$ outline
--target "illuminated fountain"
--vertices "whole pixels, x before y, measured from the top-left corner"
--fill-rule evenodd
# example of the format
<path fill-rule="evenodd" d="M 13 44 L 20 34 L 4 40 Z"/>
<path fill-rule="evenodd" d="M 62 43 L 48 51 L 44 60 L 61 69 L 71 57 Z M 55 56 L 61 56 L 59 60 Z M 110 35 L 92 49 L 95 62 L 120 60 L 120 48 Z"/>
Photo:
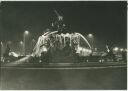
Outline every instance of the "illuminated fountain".
<path fill-rule="evenodd" d="M 47 57 L 51 57 L 51 60 L 57 60 L 53 58 L 61 58 L 58 60 L 63 60 L 61 59 L 68 60 L 66 59 L 72 60 L 70 59 L 75 60 L 71 58 L 73 58 L 77 56 L 88 56 L 92 53 L 90 44 L 89 43 L 87 39 L 81 34 L 76 32 L 72 33 L 65 32 L 63 27 L 65 27 L 65 24 L 62 23 L 63 19 L 62 15 L 61 17 L 55 10 L 55 14 L 56 12 L 58 16 L 58 20 L 53 23 L 52 27 L 55 27 L 56 25 L 54 24 L 57 24 L 57 28 L 55 29 L 57 30 L 53 30 L 45 32 L 44 34 L 39 37 L 37 42 L 33 50 L 32 56 L 35 57 L 45 57 L 47 53 L 48 54 Z"/>
<path fill-rule="evenodd" d="M 76 51 L 79 52 L 77 51 L 87 52 L 91 52 L 91 47 L 88 41 L 87 40 L 82 34 L 78 33 L 74 33 L 68 34 L 70 33 L 62 34 L 64 33 L 58 34 L 57 35 L 58 31 L 53 31 L 55 32 L 51 32 L 47 34 L 45 34 L 39 37 L 35 47 L 34 50 L 33 54 L 31 55 L 40 57 L 42 52 L 48 51 L 50 47 L 55 47 L 55 44 L 57 41 L 61 44 L 57 46 L 60 48 L 61 46 L 61 49 L 65 47 L 67 42 L 69 43 L 70 47 L 73 47 L 74 46 Z M 83 39 L 82 43 L 84 41 L 87 45 L 88 48 L 84 47 L 80 45 L 80 39 Z"/>

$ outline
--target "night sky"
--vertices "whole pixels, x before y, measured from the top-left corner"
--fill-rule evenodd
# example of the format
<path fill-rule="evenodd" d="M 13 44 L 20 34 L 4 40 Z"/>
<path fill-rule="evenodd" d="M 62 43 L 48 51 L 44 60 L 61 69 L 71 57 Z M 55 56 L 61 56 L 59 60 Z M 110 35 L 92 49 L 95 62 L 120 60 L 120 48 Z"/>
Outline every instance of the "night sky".
<path fill-rule="evenodd" d="M 103 2 L 97 1 L 99 2 L 90 1 L 92 2 L 86 1 L 77 2 L 79 1 L 57 2 L 53 1 L 48 2 L 44 1 L 40 2 L 16 2 L 12 1 L 14 2 L 2 2 L 1 5 L 1 17 L 0 32 L 2 41 L 21 41 L 23 38 L 23 32 L 26 30 L 30 31 L 32 37 L 34 38 L 38 38 L 49 25 L 52 21 L 55 16 L 54 12 L 53 12 L 55 8 L 64 18 L 64 22 L 68 25 L 70 31 L 81 32 L 85 37 L 88 33 L 92 33 L 94 35 L 96 42 L 100 45 L 108 43 L 112 43 L 120 47 L 126 47 L 127 37 L 127 2 L 125 1 L 111 1 Z"/>

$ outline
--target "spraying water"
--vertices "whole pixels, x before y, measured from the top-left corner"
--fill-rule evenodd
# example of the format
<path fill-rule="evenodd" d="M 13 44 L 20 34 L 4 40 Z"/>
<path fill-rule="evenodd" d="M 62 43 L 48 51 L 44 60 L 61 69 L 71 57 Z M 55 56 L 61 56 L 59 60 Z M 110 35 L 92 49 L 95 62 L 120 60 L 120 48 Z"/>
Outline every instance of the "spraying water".
<path fill-rule="evenodd" d="M 45 50 L 46 53 L 46 49 L 48 52 L 48 48 L 52 45 L 46 46 L 49 44 L 55 45 L 54 44 L 55 42 L 59 40 L 60 45 L 59 44 L 58 49 L 61 44 L 62 45 L 61 48 L 62 46 L 65 47 L 68 40 L 71 47 L 72 44 L 72 46 L 76 46 L 71 43 L 73 42 L 77 42 L 77 46 L 81 45 L 78 43 L 80 43 L 80 39 L 78 38 L 82 38 L 86 44 L 87 44 L 90 49 L 91 49 L 91 47 L 88 41 L 87 40 L 82 34 L 78 33 L 74 33 L 68 34 L 70 33 L 62 34 L 64 33 L 58 34 L 57 35 L 58 31 L 54 31 L 52 32 L 46 33 L 39 37 L 33 52 L 32 55 L 33 56 L 35 56 L 40 57 L 42 52 Z M 51 40 L 54 40 L 54 43 L 51 42 Z M 50 38 L 50 36 L 53 36 L 53 38 Z M 84 49 L 82 50 L 80 51 L 82 51 L 86 50 Z M 80 48 L 77 48 L 78 51 Z"/>
<path fill-rule="evenodd" d="M 82 34 L 78 33 L 75 33 L 81 36 L 88 45 L 91 50 L 91 46 L 87 40 Z"/>

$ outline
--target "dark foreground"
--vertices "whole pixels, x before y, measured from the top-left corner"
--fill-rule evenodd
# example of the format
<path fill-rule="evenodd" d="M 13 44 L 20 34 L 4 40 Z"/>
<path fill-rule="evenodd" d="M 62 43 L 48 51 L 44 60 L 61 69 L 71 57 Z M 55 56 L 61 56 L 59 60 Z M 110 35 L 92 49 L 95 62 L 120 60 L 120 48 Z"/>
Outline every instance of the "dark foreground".
<path fill-rule="evenodd" d="M 84 68 L 78 69 L 59 69 L 61 68 L 53 69 L 48 69 L 30 68 L 32 69 L 26 68 L 20 68 L 10 67 L 8 68 L 4 67 L 6 68 L 1 68 L 1 77 L 0 82 L 1 89 L 10 90 L 15 90 L 13 89 L 20 90 L 47 90 L 45 89 L 52 90 L 50 89 L 59 90 L 63 90 L 61 89 L 68 90 L 76 90 L 83 89 L 81 90 L 94 89 L 99 89 L 110 90 L 114 89 L 117 90 L 122 90 L 126 89 L 127 85 L 127 68 L 125 67 L 115 67 L 95 69 L 91 69 L 91 67 L 88 69 Z"/>

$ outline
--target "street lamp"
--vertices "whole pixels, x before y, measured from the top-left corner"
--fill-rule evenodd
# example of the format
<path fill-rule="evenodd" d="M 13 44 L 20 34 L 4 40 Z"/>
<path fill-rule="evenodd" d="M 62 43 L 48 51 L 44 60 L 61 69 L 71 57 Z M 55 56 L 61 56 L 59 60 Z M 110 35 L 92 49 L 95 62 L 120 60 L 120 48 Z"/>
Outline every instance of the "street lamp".
<path fill-rule="evenodd" d="M 23 47 L 24 51 L 24 55 L 26 55 L 26 38 L 29 34 L 29 31 L 25 31 L 23 35 L 24 48 Z"/>
<path fill-rule="evenodd" d="M 93 34 L 88 34 L 88 38 L 93 38 L 94 37 Z"/>
<path fill-rule="evenodd" d="M 87 36 L 89 39 L 91 43 L 92 47 L 93 50 L 94 48 L 94 35 L 90 33 L 90 34 L 87 35 Z"/>
<path fill-rule="evenodd" d="M 29 31 L 27 31 L 23 32 L 27 35 L 29 34 Z"/>

